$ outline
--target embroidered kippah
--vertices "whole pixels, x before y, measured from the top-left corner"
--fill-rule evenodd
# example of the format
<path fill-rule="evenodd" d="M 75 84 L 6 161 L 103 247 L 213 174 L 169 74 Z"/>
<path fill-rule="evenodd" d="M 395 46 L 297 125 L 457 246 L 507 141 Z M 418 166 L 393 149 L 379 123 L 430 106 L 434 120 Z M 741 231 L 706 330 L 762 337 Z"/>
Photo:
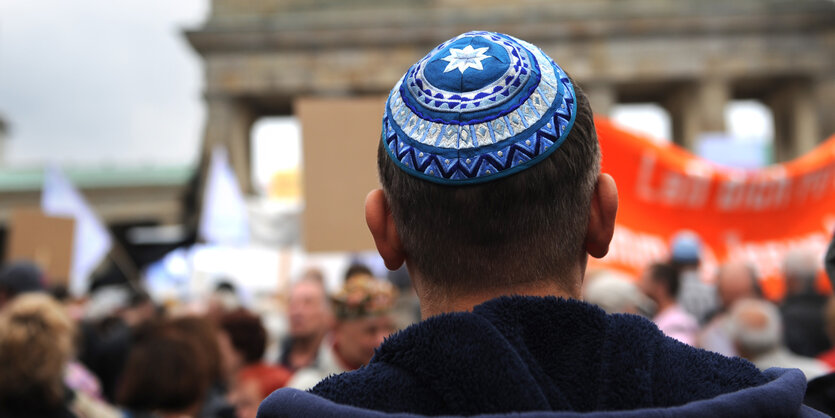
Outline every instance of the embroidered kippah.
<path fill-rule="evenodd" d="M 441 44 L 410 68 L 394 87 L 387 100 L 383 124 L 383 139 L 386 150 L 397 166 L 409 174 L 440 184 L 455 185 L 488 182 L 521 171 L 543 160 L 561 145 L 574 123 L 576 108 L 574 88 L 564 71 L 534 45 L 507 35 L 489 32 L 468 32 Z"/>

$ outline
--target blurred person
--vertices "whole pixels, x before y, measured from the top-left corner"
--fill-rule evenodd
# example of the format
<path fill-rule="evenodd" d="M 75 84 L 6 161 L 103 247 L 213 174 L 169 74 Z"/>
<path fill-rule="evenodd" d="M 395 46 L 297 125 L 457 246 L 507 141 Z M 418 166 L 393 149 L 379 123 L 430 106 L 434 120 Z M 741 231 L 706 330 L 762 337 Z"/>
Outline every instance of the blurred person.
<path fill-rule="evenodd" d="M 374 354 L 374 350 L 395 330 L 392 312 L 396 298 L 396 292 L 390 283 L 366 276 L 354 276 L 351 281 L 346 282 L 340 292 L 332 298 L 336 321 L 329 341 L 320 348 L 317 365 L 298 370 L 288 384 L 289 388 L 310 389 L 327 376 L 357 369 L 369 362 Z"/>
<path fill-rule="evenodd" d="M 717 306 L 716 296 L 714 288 L 702 279 L 703 244 L 698 235 L 691 231 L 683 231 L 676 234 L 671 241 L 670 252 L 670 264 L 678 270 L 680 286 L 676 297 L 681 307 L 695 318 L 700 324 L 705 321 L 710 313 L 716 310 Z"/>
<path fill-rule="evenodd" d="M 224 371 L 227 380 L 230 384 L 230 401 L 234 403 L 237 391 L 241 390 L 240 385 L 241 377 L 256 377 L 269 392 L 285 386 L 293 374 L 283 366 L 267 364 L 263 359 L 267 342 L 266 332 L 259 317 L 243 309 L 222 316 L 217 339 Z"/>
<path fill-rule="evenodd" d="M 783 270 L 786 286 L 786 295 L 780 305 L 780 312 L 784 326 L 784 336 L 787 347 L 794 353 L 808 357 L 816 357 L 831 347 L 829 340 L 825 332 L 824 313 L 827 297 L 816 292 L 814 286 L 820 266 L 819 257 L 809 250 L 800 248 L 790 251 L 786 254 L 783 264 Z"/>
<path fill-rule="evenodd" d="M 221 280 L 217 284 L 209 296 L 207 303 L 207 317 L 217 320 L 226 313 L 234 311 L 242 307 L 242 303 L 235 286 L 232 282 L 225 280 Z"/>
<path fill-rule="evenodd" d="M 306 367 L 316 363 L 320 345 L 333 323 L 333 318 L 324 282 L 307 274 L 292 285 L 289 294 L 288 312 L 289 328 L 289 334 L 282 344 L 279 364 L 293 371 Z"/>
<path fill-rule="evenodd" d="M 126 408 L 129 416 L 136 418 L 157 418 L 196 417 L 199 412 L 209 388 L 209 372 L 204 350 L 196 340 L 167 329 L 168 323 L 155 321 L 144 325 L 138 329 L 119 383 L 117 393 L 117 403 Z"/>
<path fill-rule="evenodd" d="M 632 280 L 604 270 L 588 280 L 584 287 L 583 300 L 598 306 L 609 314 L 620 313 L 638 314 L 644 316 L 650 316 L 656 309 L 654 302 L 647 297 Z"/>
<path fill-rule="evenodd" d="M 220 351 L 217 338 L 217 328 L 210 319 L 196 316 L 183 316 L 167 320 L 167 331 L 176 336 L 183 336 L 190 339 L 200 347 L 201 357 L 204 362 L 203 368 L 206 372 L 206 380 L 208 388 L 197 416 L 203 418 L 230 417 L 234 415 L 234 409 L 226 399 L 228 385 L 224 378 Z"/>
<path fill-rule="evenodd" d="M 536 46 L 506 35 L 488 32 L 469 32 L 441 44 L 408 70 L 392 90 L 384 114 L 377 161 L 382 189 L 371 190 L 366 199 L 366 220 L 377 249 L 390 271 L 405 263 L 420 301 L 423 321 L 386 338 L 366 367 L 326 378 L 308 392 L 285 388 L 272 393 L 259 407 L 259 416 L 380 416 L 383 412 L 434 415 L 506 415 L 555 416 L 598 411 L 633 415 L 747 416 L 813 414 L 813 410 L 800 406 L 804 379 L 798 370 L 758 371 L 751 363 L 693 348 L 663 335 L 650 321 L 635 315 L 608 315 L 598 307 L 578 300 L 588 256 L 605 257 L 613 235 L 617 208 L 617 191 L 612 177 L 600 173 L 600 152 L 588 99 L 574 81 Z"/>
<path fill-rule="evenodd" d="M 695 345 L 697 334 L 699 330 L 698 323 L 695 318 L 681 307 L 677 302 L 676 298 L 679 288 L 679 273 L 671 264 L 657 263 L 650 266 L 642 276 L 641 287 L 643 291 L 657 305 L 657 310 L 652 320 L 664 334 L 689 345 Z"/>
<path fill-rule="evenodd" d="M 824 310 L 825 326 L 825 331 L 831 343 L 835 345 L 835 295 L 829 298 Z M 827 364 L 831 369 L 835 370 L 835 346 L 827 350 L 820 354 L 817 358 Z"/>
<path fill-rule="evenodd" d="M 45 292 L 46 288 L 42 271 L 33 263 L 26 261 L 16 261 L 3 266 L 0 270 L 0 310 L 6 304 L 20 294 L 32 292 Z"/>
<path fill-rule="evenodd" d="M 60 303 L 70 298 L 65 286 L 59 284 L 48 287 L 45 284 L 45 276 L 41 269 L 34 264 L 27 261 L 18 261 L 7 265 L 0 271 L 0 310 L 13 299 L 21 295 L 35 293 L 47 293 L 52 295 L 54 300 Z M 74 357 L 68 361 L 65 372 L 64 382 L 70 389 L 81 392 L 95 399 L 102 399 L 100 382 L 97 377 Z M 73 319 L 68 311 L 64 311 L 69 315 L 71 320 Z"/>
<path fill-rule="evenodd" d="M 155 318 L 158 312 L 149 295 L 142 290 L 123 285 L 107 285 L 96 288 L 85 308 L 84 316 L 80 325 L 81 339 L 81 349 L 79 357 L 80 362 L 97 376 L 100 382 L 103 395 L 108 401 L 115 402 L 117 386 L 133 342 L 134 331 L 143 324 Z"/>
<path fill-rule="evenodd" d="M 720 266 L 716 278 L 716 284 L 717 298 L 720 302 L 719 309 L 713 316 L 709 323 L 704 327 L 698 337 L 699 347 L 731 357 L 738 355 L 732 340 L 728 313 L 732 305 L 737 301 L 743 299 L 754 299 L 762 297 L 759 281 L 756 271 L 749 263 L 737 261 L 731 261 Z"/>
<path fill-rule="evenodd" d="M 373 274 L 369 267 L 364 264 L 354 263 L 349 266 L 346 270 L 344 277 L 344 283 L 349 281 L 355 277 L 373 277 Z"/>
<path fill-rule="evenodd" d="M 83 392 L 72 390 L 65 385 L 64 376 L 68 364 L 73 356 L 75 325 L 59 303 L 46 294 L 25 294 L 8 303 L 0 313 L 0 417 L 121 417 L 118 410 L 87 395 Z"/>
<path fill-rule="evenodd" d="M 252 368 L 245 369 L 238 373 L 235 390 L 229 396 L 230 401 L 234 406 L 234 416 L 237 418 L 255 418 L 259 404 L 275 390 L 284 385 L 276 381 L 273 375 L 261 373 L 257 370 Z"/>
<path fill-rule="evenodd" d="M 782 330 L 783 325 L 777 307 L 770 302 L 764 300 L 750 299 L 744 299 L 736 302 L 731 309 L 729 318 L 732 340 L 739 355 L 749 360 L 762 370 L 774 367 L 800 369 L 808 380 L 821 376 L 829 372 L 829 368 L 822 362 L 813 358 L 797 355 L 788 350 L 783 343 Z"/>

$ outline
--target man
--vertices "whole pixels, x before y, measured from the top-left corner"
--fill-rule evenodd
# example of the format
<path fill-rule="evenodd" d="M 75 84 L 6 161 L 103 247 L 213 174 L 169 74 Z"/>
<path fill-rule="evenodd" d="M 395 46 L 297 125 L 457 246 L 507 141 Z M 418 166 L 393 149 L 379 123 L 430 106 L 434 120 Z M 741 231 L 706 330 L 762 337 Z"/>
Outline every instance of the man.
<path fill-rule="evenodd" d="M 820 259 L 811 251 L 804 249 L 796 249 L 787 253 L 783 265 L 783 271 L 786 283 L 786 296 L 780 305 L 780 311 L 784 325 L 784 332 L 785 343 L 792 352 L 807 357 L 816 357 L 828 349 L 831 345 L 825 332 L 824 313 L 827 297 L 817 293 L 814 287 L 820 265 Z"/>
<path fill-rule="evenodd" d="M 681 307 L 676 300 L 680 284 L 677 269 L 671 265 L 659 263 L 649 266 L 642 279 L 641 284 L 644 293 L 654 301 L 658 309 L 652 320 L 664 334 L 691 346 L 695 344 L 697 334 L 699 330 L 697 320 Z"/>
<path fill-rule="evenodd" d="M 32 292 L 42 292 L 46 290 L 43 280 L 43 274 L 37 266 L 31 263 L 23 261 L 19 261 L 4 265 L 0 271 L 0 309 L 20 294 Z"/>
<path fill-rule="evenodd" d="M 637 416 L 662 415 L 645 408 L 665 408 L 694 416 L 760 414 L 791 415 L 798 411 L 806 380 L 795 371 L 762 373 L 747 362 L 697 350 L 663 336 L 651 322 L 633 315 L 608 315 L 598 308 L 578 300 L 588 255 L 604 257 L 613 234 L 618 195 L 612 177 L 600 173 L 600 154 L 588 100 L 571 79 L 537 47 L 507 35 L 472 31 L 439 45 L 410 69 L 392 91 L 385 110 L 378 162 L 382 190 L 373 190 L 366 199 L 366 220 L 378 250 L 390 270 L 406 264 L 420 300 L 423 321 L 387 338 L 366 367 L 326 379 L 307 393 L 285 388 L 274 393 L 261 404 L 259 416 L 375 416 L 398 412 L 426 415 L 508 414 L 531 411 L 538 416 L 554 416 L 567 411 L 619 411 Z"/>
<path fill-rule="evenodd" d="M 738 356 L 730 335 L 729 312 L 731 307 L 736 301 L 744 299 L 754 299 L 762 297 L 761 291 L 756 273 L 753 267 L 742 261 L 730 261 L 720 267 L 716 277 L 716 287 L 717 295 L 720 305 L 720 309 L 702 331 L 698 338 L 698 346 L 729 357 Z"/>
<path fill-rule="evenodd" d="M 278 363 L 293 371 L 315 364 L 321 343 L 332 325 L 332 315 L 323 281 L 315 275 L 308 273 L 291 286 L 289 294 L 288 314 L 289 322 L 289 338 L 283 343 L 282 352 Z"/>
<path fill-rule="evenodd" d="M 829 372 L 828 366 L 820 360 L 798 355 L 791 352 L 783 344 L 781 319 L 777 308 L 769 302 L 764 300 L 744 299 L 737 302 L 733 307 L 730 314 L 731 335 L 737 351 L 743 357 L 750 360 L 758 367 L 763 370 L 773 367 L 792 368 L 800 369 L 810 381 Z"/>
<path fill-rule="evenodd" d="M 635 283 L 635 280 L 628 277 L 624 277 L 608 271 L 602 271 L 592 275 L 587 275 L 584 282 L 583 299 L 587 302 L 596 305 L 608 313 L 625 313 L 645 315 L 649 315 L 656 310 L 655 303 L 643 293 Z"/>
<path fill-rule="evenodd" d="M 343 289 L 333 299 L 336 322 L 329 341 L 321 345 L 317 358 L 317 364 L 297 371 L 287 386 L 300 389 L 309 389 L 328 376 L 360 368 L 371 360 L 375 350 L 394 330 L 394 322 L 391 313 L 395 300 L 395 291 L 391 284 L 363 275 L 356 275 L 343 285 Z"/>
<path fill-rule="evenodd" d="M 677 299 L 681 307 L 696 319 L 699 323 L 703 323 L 711 312 L 715 311 L 717 307 L 716 294 L 714 287 L 702 281 L 702 270 L 703 248 L 701 241 L 697 234 L 686 230 L 678 233 L 672 238 L 670 249 L 670 262 L 678 271 L 680 284 Z"/>

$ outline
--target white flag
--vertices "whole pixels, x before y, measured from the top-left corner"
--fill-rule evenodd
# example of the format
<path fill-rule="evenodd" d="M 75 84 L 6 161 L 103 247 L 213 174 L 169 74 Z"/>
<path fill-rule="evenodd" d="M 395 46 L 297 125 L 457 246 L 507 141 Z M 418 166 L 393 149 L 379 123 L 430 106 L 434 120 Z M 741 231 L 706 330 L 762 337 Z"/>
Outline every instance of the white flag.
<path fill-rule="evenodd" d="M 220 146 L 213 149 L 204 195 L 199 228 L 199 234 L 207 243 L 238 246 L 246 245 L 249 241 L 249 226 L 246 202 L 235 175 L 228 162 L 226 150 Z"/>
<path fill-rule="evenodd" d="M 46 169 L 43 186 L 41 204 L 43 212 L 48 215 L 70 217 L 74 218 L 75 224 L 69 291 L 75 295 L 81 295 L 86 291 L 91 274 L 110 250 L 112 243 L 109 232 L 86 201 L 83 196 L 71 183 L 57 166 L 52 166 Z"/>

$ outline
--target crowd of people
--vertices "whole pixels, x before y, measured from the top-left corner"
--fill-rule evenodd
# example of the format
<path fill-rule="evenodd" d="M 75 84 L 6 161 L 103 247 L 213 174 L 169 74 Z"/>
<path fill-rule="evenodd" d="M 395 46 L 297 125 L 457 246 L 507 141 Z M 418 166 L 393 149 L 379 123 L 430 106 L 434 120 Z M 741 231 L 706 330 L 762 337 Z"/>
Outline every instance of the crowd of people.
<path fill-rule="evenodd" d="M 763 370 L 773 367 L 798 368 L 811 380 L 829 373 L 835 369 L 835 297 L 824 295 L 815 288 L 816 281 L 823 264 L 823 255 L 799 248 L 789 252 L 784 259 L 783 275 L 786 285 L 786 295 L 778 302 L 766 299 L 761 289 L 757 266 L 743 261 L 731 261 L 720 266 L 711 285 L 699 279 L 698 285 L 684 286 L 692 271 L 698 272 L 700 264 L 700 242 L 694 234 L 682 234 L 673 241 L 670 260 L 649 265 L 638 280 L 605 272 L 592 273 L 585 282 L 585 299 L 600 306 L 610 313 L 637 313 L 651 319 L 665 334 L 683 343 L 732 357 L 737 356 L 747 359 Z"/>
<path fill-rule="evenodd" d="M 798 249 L 785 255 L 783 274 L 788 294 L 777 304 L 762 297 L 756 266 L 737 260 L 721 266 L 712 281 L 703 279 L 701 242 L 694 233 L 676 236 L 667 259 L 645 267 L 641 277 L 620 277 L 611 272 L 587 270 L 589 257 L 605 257 L 614 233 L 619 198 L 613 177 L 601 172 L 601 154 L 588 99 L 572 79 L 537 47 L 505 34 L 469 31 L 438 46 L 406 73 L 388 98 L 378 152 L 381 187 L 366 196 L 365 219 L 379 255 L 391 271 L 407 265 L 411 284 L 397 288 L 360 265 L 347 270 L 340 291 L 328 295 L 321 272 L 309 270 L 270 304 L 287 306 L 278 319 L 287 323 L 285 334 L 274 332 L 275 310 L 256 311 L 243 305 L 232 283 L 220 283 L 199 309 L 158 305 L 135 283 L 94 288 L 83 301 L 67 299 L 65 293 L 45 288 L 42 274 L 30 263 L 9 264 L 0 273 L 0 416 L 211 417 L 379 416 L 385 412 L 435 416 L 533 413 L 537 416 L 560 416 L 567 411 L 625 416 L 819 416 L 832 411 L 835 303 L 813 287 L 823 256 Z"/>
<path fill-rule="evenodd" d="M 328 376 L 358 369 L 369 362 L 380 343 L 394 331 L 419 320 L 418 306 L 408 289 L 402 292 L 385 279 L 374 278 L 368 268 L 355 264 L 347 270 L 341 290 L 330 295 L 321 272 L 312 268 L 292 283 L 284 300 L 274 302 L 286 308 L 284 334 L 270 333 L 265 325 L 269 312 L 254 312 L 244 307 L 234 285 L 221 281 L 198 309 L 158 305 L 134 285 L 111 285 L 95 289 L 85 300 L 70 300 L 65 293 L 45 287 L 45 275 L 32 264 L 20 261 L 3 267 L 0 278 L 0 416 L 165 417 L 254 417 L 261 402 L 274 390 L 284 387 L 309 389 Z M 783 265 L 788 294 L 778 303 L 765 299 L 760 289 L 756 265 L 735 261 L 721 265 L 712 284 L 682 285 L 692 271 L 700 271 L 699 238 L 686 233 L 673 242 L 670 260 L 650 265 L 639 279 L 606 270 L 591 270 L 584 279 L 583 298 L 609 313 L 637 314 L 652 320 L 663 333 L 681 342 L 728 356 L 746 358 L 763 371 L 772 367 L 799 368 L 809 380 L 826 380 L 835 367 L 835 297 L 816 292 L 814 285 L 822 261 L 820 256 L 800 249 L 789 253 Z M 266 350 L 271 343 L 279 347 L 277 355 Z"/>
<path fill-rule="evenodd" d="M 284 387 L 308 389 L 329 375 L 356 369 L 368 362 L 383 339 L 396 329 L 398 290 L 386 280 L 373 278 L 369 269 L 358 264 L 349 268 L 341 291 L 328 295 L 321 271 L 311 270 L 294 282 L 283 301 L 276 300 L 276 305 L 286 306 L 286 334 L 268 332 L 269 312 L 258 312 L 245 308 L 234 284 L 221 281 L 202 304 L 186 306 L 159 305 L 137 286 L 118 284 L 96 288 L 83 300 L 69 299 L 65 292 L 45 286 L 46 277 L 33 263 L 14 262 L 0 270 L 0 417 L 255 417 L 260 402 L 274 390 Z M 277 355 L 270 356 L 267 348 L 271 343 L 282 347 Z"/>

